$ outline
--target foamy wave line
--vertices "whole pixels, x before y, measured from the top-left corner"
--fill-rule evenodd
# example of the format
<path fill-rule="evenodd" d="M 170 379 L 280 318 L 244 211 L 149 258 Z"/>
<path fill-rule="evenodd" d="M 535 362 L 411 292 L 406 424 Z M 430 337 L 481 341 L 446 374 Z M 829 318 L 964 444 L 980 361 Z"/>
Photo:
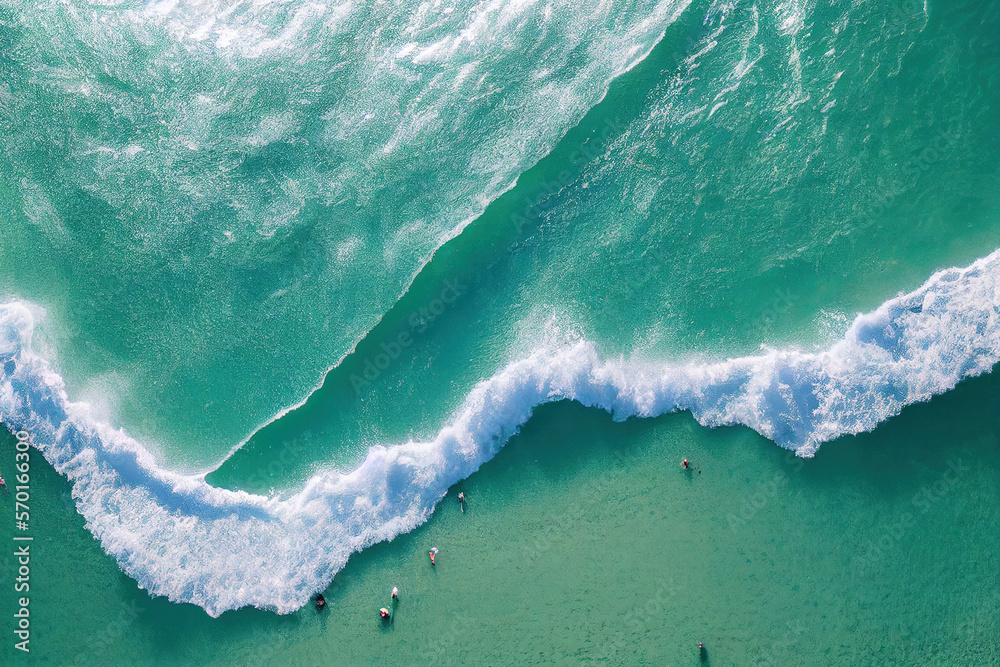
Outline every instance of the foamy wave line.
<path fill-rule="evenodd" d="M 561 350 L 540 350 L 474 387 L 453 418 L 432 441 L 373 448 L 359 468 L 349 473 L 325 472 L 311 478 L 300 492 L 284 500 L 213 488 L 199 476 L 184 476 L 158 467 L 148 451 L 124 433 L 94 419 L 86 404 L 69 402 L 62 379 L 30 348 L 34 320 L 24 303 L 0 305 L 0 412 L 8 429 L 29 431 L 39 452 L 73 484 L 73 495 L 87 526 L 128 575 L 153 594 L 199 605 L 211 615 L 249 605 L 287 613 L 304 606 L 312 593 L 325 588 L 353 552 L 411 530 L 425 521 L 450 486 L 473 473 L 528 419 L 534 406 L 564 398 L 607 410 L 618 419 L 688 410 L 705 426 L 743 424 L 803 456 L 812 456 L 820 444 L 844 434 L 868 431 L 906 406 L 953 388 L 961 379 L 989 371 L 1000 359 L 1000 250 L 968 267 L 939 272 L 917 291 L 892 299 L 873 312 L 858 316 L 842 340 L 820 353 L 775 350 L 713 364 L 679 366 L 603 361 L 592 343 L 582 342 Z"/>

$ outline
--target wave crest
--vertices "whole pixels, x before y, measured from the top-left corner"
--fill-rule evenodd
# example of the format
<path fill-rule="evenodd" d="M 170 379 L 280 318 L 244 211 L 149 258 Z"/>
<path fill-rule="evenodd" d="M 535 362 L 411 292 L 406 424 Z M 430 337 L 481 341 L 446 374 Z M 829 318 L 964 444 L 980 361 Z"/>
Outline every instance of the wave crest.
<path fill-rule="evenodd" d="M 431 441 L 372 447 L 363 463 L 351 473 L 323 472 L 310 479 L 301 491 L 285 499 L 214 488 L 201 476 L 183 475 L 161 468 L 140 442 L 94 418 L 88 404 L 69 401 L 62 379 L 31 347 L 34 320 L 27 304 L 15 302 L 0 306 L 0 415 L 7 428 L 31 432 L 33 445 L 73 484 L 73 496 L 87 526 L 128 575 L 150 593 L 201 606 L 211 615 L 250 605 L 286 613 L 304 606 L 311 594 L 326 587 L 353 552 L 411 530 L 425 521 L 450 486 L 478 470 L 528 418 L 535 405 L 567 398 L 611 412 L 619 420 L 689 409 L 703 426 L 745 425 L 802 456 L 812 456 L 822 443 L 843 435 L 868 431 L 907 406 L 951 389 L 961 380 L 990 370 L 1000 359 L 1000 249 L 968 267 L 938 272 L 916 291 L 889 300 L 872 313 L 858 316 L 842 339 L 824 351 L 774 350 L 712 364 L 669 365 L 602 359 L 595 344 L 585 341 L 557 350 L 541 349 L 476 386 L 447 425 Z"/>

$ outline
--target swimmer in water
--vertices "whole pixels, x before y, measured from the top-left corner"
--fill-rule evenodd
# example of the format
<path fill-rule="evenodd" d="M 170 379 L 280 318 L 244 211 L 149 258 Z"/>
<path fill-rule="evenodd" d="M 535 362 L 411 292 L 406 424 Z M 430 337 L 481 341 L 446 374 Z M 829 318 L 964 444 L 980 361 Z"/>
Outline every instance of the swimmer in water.
<path fill-rule="evenodd" d="M 391 594 L 391 596 L 392 600 L 397 601 L 398 601 L 398 589 L 397 587 L 393 587 Z"/>
<path fill-rule="evenodd" d="M 5 492 L 9 493 L 9 489 L 7 487 L 6 483 L 2 477 L 1 475 L 0 477 L 0 487 L 1 489 L 2 487 Z"/>
<path fill-rule="evenodd" d="M 439 550 L 435 547 L 429 551 L 429 554 L 432 566 L 436 565 L 435 561 L 435 557 Z"/>
<path fill-rule="evenodd" d="M 458 500 L 460 504 L 461 509 L 464 514 L 465 510 L 465 501 L 464 492 L 459 492 L 458 496 Z"/>
<path fill-rule="evenodd" d="M 689 469 L 690 467 L 689 462 L 686 458 L 682 461 L 681 465 L 683 469 Z"/>
<path fill-rule="evenodd" d="M 386 621 L 390 619 L 390 615 L 389 610 L 384 607 L 380 609 L 380 616 L 383 621 Z"/>
<path fill-rule="evenodd" d="M 315 601 L 315 607 L 318 612 L 325 608 L 326 601 L 324 597 L 321 593 L 317 593 L 314 599 Z"/>

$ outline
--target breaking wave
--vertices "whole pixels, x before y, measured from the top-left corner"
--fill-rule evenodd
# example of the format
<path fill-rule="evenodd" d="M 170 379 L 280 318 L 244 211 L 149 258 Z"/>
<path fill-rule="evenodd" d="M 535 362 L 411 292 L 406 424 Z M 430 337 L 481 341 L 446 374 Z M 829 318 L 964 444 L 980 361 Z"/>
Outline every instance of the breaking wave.
<path fill-rule="evenodd" d="M 688 410 L 705 426 L 745 425 L 802 456 L 812 456 L 821 444 L 845 434 L 867 432 L 908 405 L 952 389 L 960 380 L 989 371 L 1000 359 L 1000 249 L 968 267 L 938 272 L 916 291 L 889 300 L 873 312 L 858 316 L 842 339 L 824 351 L 773 350 L 711 364 L 670 365 L 603 359 L 594 343 L 582 341 L 560 349 L 540 349 L 477 385 L 432 441 L 372 447 L 362 465 L 348 473 L 328 471 L 312 477 L 300 491 L 284 499 L 214 488 L 198 475 L 182 475 L 159 467 L 147 449 L 124 433 L 94 418 L 88 404 L 70 401 L 61 378 L 31 347 L 34 319 L 27 304 L 15 302 L 0 306 L 0 416 L 10 430 L 30 432 L 33 445 L 73 485 L 73 496 L 87 526 L 128 575 L 150 593 L 201 606 L 212 616 L 248 605 L 288 613 L 304 605 L 312 593 L 325 588 L 354 552 L 409 531 L 424 522 L 450 486 L 470 475 L 493 456 L 542 403 L 567 399 L 611 412 L 617 420 Z"/>

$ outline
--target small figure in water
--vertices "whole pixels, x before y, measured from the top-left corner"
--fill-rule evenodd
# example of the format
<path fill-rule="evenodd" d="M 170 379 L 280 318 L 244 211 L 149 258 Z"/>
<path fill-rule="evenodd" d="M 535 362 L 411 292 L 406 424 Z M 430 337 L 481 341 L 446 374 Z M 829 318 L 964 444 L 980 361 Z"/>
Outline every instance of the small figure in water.
<path fill-rule="evenodd" d="M 384 607 L 380 609 L 380 616 L 383 621 L 387 621 L 390 620 L 390 615 L 389 610 Z"/>
<path fill-rule="evenodd" d="M 1 475 L 0 478 L 0 488 L 1 488 L 5 489 L 3 490 L 9 493 L 9 489 L 7 488 L 6 483 L 3 479 Z"/>
<path fill-rule="evenodd" d="M 429 554 L 432 566 L 436 565 L 435 561 L 435 557 L 439 550 L 435 547 L 429 551 Z"/>
<path fill-rule="evenodd" d="M 398 589 L 397 587 L 393 587 L 391 594 L 391 598 L 395 601 L 398 600 Z"/>
<path fill-rule="evenodd" d="M 683 459 L 682 464 L 681 464 L 683 469 L 689 469 L 689 463 L 687 459 Z"/>
<path fill-rule="evenodd" d="M 698 646 L 699 648 L 699 655 L 701 663 L 706 663 L 708 660 L 708 655 L 707 651 L 704 647 L 702 642 L 699 642 Z"/>
<path fill-rule="evenodd" d="M 317 593 L 315 597 L 315 607 L 318 612 L 325 608 L 326 601 L 324 596 L 320 593 Z"/>
<path fill-rule="evenodd" d="M 464 514 L 465 510 L 465 501 L 464 492 L 459 492 L 458 496 L 458 500 L 460 504 L 461 509 Z"/>

